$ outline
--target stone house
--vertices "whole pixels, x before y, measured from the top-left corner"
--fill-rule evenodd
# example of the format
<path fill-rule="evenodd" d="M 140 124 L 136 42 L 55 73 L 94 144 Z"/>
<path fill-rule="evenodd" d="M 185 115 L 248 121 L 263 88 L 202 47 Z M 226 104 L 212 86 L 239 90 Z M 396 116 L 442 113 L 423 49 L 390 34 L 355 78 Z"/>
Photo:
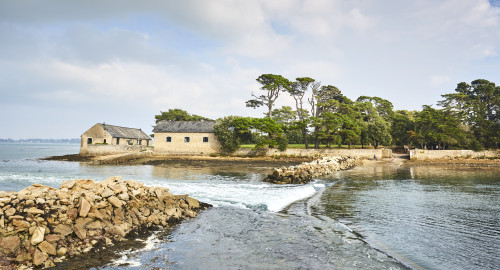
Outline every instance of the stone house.
<path fill-rule="evenodd" d="M 140 129 L 117 126 L 103 123 L 97 123 L 81 135 L 81 141 L 80 154 L 89 155 L 94 155 L 109 154 L 142 151 L 146 149 L 146 147 L 151 145 L 152 139 Z"/>
<path fill-rule="evenodd" d="M 214 133 L 214 127 L 217 122 L 211 121 L 164 121 L 159 122 L 153 129 L 155 141 L 154 154 L 158 155 L 167 154 L 204 154 L 217 153 L 220 149 L 220 145 Z"/>

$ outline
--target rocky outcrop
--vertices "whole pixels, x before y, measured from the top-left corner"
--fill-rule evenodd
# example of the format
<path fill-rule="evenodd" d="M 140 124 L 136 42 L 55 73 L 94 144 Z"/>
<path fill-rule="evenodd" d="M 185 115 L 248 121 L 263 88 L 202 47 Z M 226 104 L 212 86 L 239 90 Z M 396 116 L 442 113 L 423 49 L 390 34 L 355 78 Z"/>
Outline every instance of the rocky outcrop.
<path fill-rule="evenodd" d="M 350 168 L 361 163 L 361 160 L 357 157 L 348 156 L 344 157 L 326 157 L 310 162 L 303 163 L 297 166 L 283 167 L 274 169 L 272 173 L 267 176 L 264 181 L 279 184 L 303 184 L 309 182 L 315 177 L 317 177 L 330 174 L 336 171 L 349 169 Z"/>
<path fill-rule="evenodd" d="M 20 269 L 35 266 L 50 267 L 74 255 L 88 252 L 97 246 L 113 245 L 113 241 L 122 240 L 132 231 L 151 227 L 160 228 L 167 227 L 176 222 L 196 216 L 198 211 L 209 206 L 185 195 L 172 195 L 167 188 L 145 186 L 141 183 L 132 180 L 122 181 L 120 177 L 113 177 L 101 182 L 90 180 L 72 180 L 63 182 L 59 189 L 36 184 L 17 192 L 0 191 L 0 269 Z"/>

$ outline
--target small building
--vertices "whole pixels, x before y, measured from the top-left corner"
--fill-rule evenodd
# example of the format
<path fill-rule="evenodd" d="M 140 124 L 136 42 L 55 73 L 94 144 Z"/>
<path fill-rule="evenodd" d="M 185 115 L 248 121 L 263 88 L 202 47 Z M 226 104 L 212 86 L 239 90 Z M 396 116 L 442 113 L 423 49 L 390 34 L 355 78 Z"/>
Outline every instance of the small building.
<path fill-rule="evenodd" d="M 204 154 L 217 153 L 220 149 L 220 145 L 214 133 L 214 127 L 217 122 L 211 121 L 170 121 L 162 120 L 153 129 L 155 141 L 154 154 L 158 155 L 183 154 Z"/>
<path fill-rule="evenodd" d="M 117 126 L 103 123 L 97 123 L 81 135 L 81 143 L 80 154 L 87 155 L 95 155 L 110 154 L 140 151 L 145 150 L 147 146 L 150 146 L 152 139 L 140 129 Z"/>

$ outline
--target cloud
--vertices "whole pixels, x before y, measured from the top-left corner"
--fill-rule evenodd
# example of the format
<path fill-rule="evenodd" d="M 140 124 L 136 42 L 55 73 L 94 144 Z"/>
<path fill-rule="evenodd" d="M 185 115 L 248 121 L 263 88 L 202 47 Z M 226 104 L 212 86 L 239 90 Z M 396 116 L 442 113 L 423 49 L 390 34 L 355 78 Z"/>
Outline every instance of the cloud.
<path fill-rule="evenodd" d="M 280 74 L 293 80 L 297 77 L 308 76 L 337 87 L 352 100 L 361 95 L 379 96 L 391 100 L 397 109 L 417 109 L 424 104 L 435 103 L 443 93 L 452 92 L 458 82 L 469 81 L 482 77 L 499 83 L 500 60 L 498 54 L 500 43 L 500 7 L 485 0 L 457 0 L 401 2 L 396 0 L 372 1 L 308 0 L 246 1 L 230 0 L 208 1 L 135 1 L 131 0 L 70 2 L 61 0 L 37 1 L 0 1 L 0 73 L 1 107 L 23 111 L 26 106 L 37 107 L 41 119 L 55 119 L 53 124 L 65 125 L 57 115 L 57 108 L 67 114 L 86 115 L 78 121 L 124 121 L 123 125 L 149 127 L 155 113 L 172 108 L 181 108 L 193 113 L 213 118 L 229 115 L 243 115 L 262 116 L 263 110 L 246 108 L 244 103 L 259 86 L 255 79 L 262 73 Z M 294 105 L 284 95 L 278 105 Z M 10 121 L 8 130 L 15 130 L 15 121 Z M 24 121 L 29 121 L 29 117 L 13 115 Z"/>

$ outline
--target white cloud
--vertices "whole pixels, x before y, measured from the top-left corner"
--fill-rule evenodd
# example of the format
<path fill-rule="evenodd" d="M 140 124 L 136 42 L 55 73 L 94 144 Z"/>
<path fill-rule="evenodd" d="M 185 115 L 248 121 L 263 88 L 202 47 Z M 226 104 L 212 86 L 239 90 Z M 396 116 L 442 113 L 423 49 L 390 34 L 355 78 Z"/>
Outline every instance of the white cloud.
<path fill-rule="evenodd" d="M 261 116 L 264 110 L 245 108 L 244 102 L 259 88 L 255 80 L 262 73 L 282 74 L 292 80 L 300 76 L 308 76 L 338 87 L 352 99 L 360 95 L 375 95 L 394 101 L 396 109 L 417 109 L 424 104 L 435 103 L 443 93 L 452 92 L 456 83 L 482 77 L 500 83 L 498 54 L 500 43 L 500 8 L 492 6 L 487 0 L 399 1 L 395 0 L 373 1 L 308 0 L 250 1 L 227 0 L 213 1 L 125 1 L 73 2 L 54 0 L 50 1 L 0 1 L 0 73 L 0 92 L 3 106 L 37 106 L 46 119 L 56 119 L 54 107 L 96 119 L 104 115 L 111 119 L 125 119 L 135 126 L 143 119 L 149 125 L 155 113 L 172 108 L 181 108 L 193 113 L 215 118 L 227 115 L 246 115 Z M 283 96 L 278 105 L 292 105 L 291 99 Z"/>

